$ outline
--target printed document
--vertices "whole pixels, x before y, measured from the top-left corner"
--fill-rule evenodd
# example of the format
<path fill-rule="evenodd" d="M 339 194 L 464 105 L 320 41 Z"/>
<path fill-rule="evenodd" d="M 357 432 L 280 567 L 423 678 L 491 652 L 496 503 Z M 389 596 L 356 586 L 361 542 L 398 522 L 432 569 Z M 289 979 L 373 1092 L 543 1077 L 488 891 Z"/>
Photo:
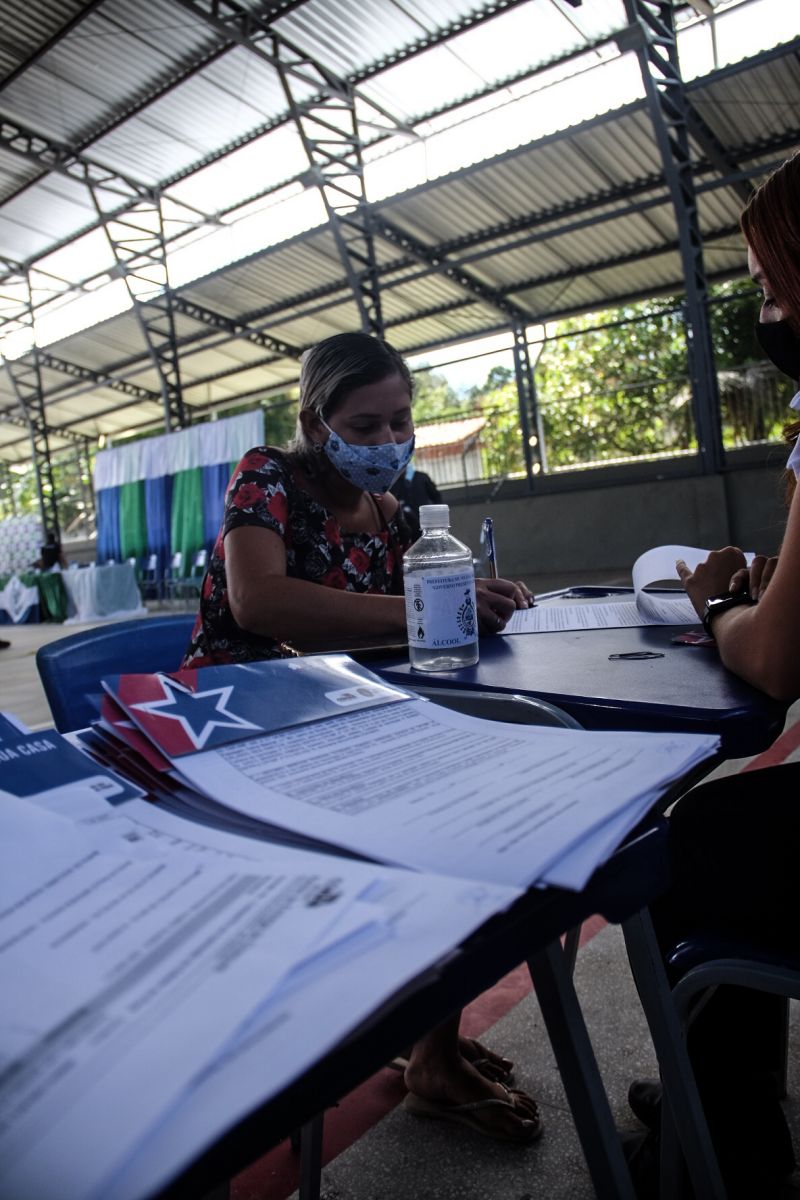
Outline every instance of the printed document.
<path fill-rule="evenodd" d="M 51 1192 L 54 1178 L 64 1200 L 114 1196 L 113 1180 L 127 1179 L 123 1166 L 169 1114 L 177 1115 L 202 1081 L 238 1059 L 250 1104 L 268 1099 L 314 1062 L 387 997 L 516 898 L 517 890 L 449 880 L 336 858 L 263 847 L 258 860 L 202 865 L 193 854 L 166 853 L 147 861 L 97 852 L 84 826 L 8 793 L 0 806 L 0 1038 L 0 1196 L 37 1200 Z M 211 1087 L 202 1119 L 188 1118 L 180 1144 L 170 1145 L 162 1183 L 184 1154 L 192 1158 L 238 1114 Z M 251 1049 L 262 1048 L 265 1059 L 254 1073 Z M 348 983 L 333 991 L 327 987 L 328 973 Z M 360 985 L 353 989 L 354 965 Z"/>
<path fill-rule="evenodd" d="M 485 722 L 418 699 L 230 744 L 218 750 L 183 757 L 175 763 L 186 781 L 228 809 L 323 840 L 363 855 L 419 869 L 524 887 L 543 877 L 555 861 L 613 815 L 636 805 L 643 794 L 665 786 L 716 750 L 718 738 L 702 735 L 590 732 Z"/>
<path fill-rule="evenodd" d="M 677 578 L 675 562 L 682 557 L 691 571 L 708 557 L 710 550 L 678 545 L 664 545 L 645 552 L 634 563 L 632 571 L 633 593 L 631 598 L 598 598 L 578 603 L 569 603 L 569 589 L 565 589 L 563 601 L 557 598 L 547 599 L 531 608 L 516 610 L 500 635 L 603 628 L 640 627 L 651 625 L 682 625 L 699 623 L 699 618 L 688 596 L 676 585 L 675 595 L 644 590 Z M 746 561 L 752 561 L 753 554 L 747 554 Z"/>

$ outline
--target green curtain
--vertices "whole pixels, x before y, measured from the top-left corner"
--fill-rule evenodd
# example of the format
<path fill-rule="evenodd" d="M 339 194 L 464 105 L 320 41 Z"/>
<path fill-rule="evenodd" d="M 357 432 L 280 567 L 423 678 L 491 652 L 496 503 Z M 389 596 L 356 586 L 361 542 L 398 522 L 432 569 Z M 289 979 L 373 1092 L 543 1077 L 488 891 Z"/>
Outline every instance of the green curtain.
<path fill-rule="evenodd" d="M 193 468 L 175 474 L 173 484 L 171 518 L 171 546 L 173 555 L 180 550 L 183 556 L 183 571 L 188 572 L 194 554 L 204 546 L 202 468 Z"/>
<path fill-rule="evenodd" d="M 144 481 L 137 481 L 121 485 L 119 496 L 120 546 L 122 558 L 136 557 L 138 561 L 147 551 L 148 547 Z"/>

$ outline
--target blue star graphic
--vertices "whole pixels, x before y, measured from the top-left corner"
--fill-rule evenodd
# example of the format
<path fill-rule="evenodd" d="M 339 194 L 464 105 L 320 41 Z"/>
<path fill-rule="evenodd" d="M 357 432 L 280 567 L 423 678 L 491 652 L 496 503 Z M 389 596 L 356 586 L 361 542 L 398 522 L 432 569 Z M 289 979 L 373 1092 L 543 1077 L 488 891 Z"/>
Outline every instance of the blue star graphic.
<path fill-rule="evenodd" d="M 194 693 L 176 687 L 174 691 L 172 684 L 162 676 L 157 676 L 165 694 L 163 699 L 133 704 L 129 707 L 156 716 L 178 721 L 196 749 L 203 749 L 214 728 L 235 728 L 259 731 L 261 727 L 252 723 L 225 708 L 234 689 L 231 685 Z"/>

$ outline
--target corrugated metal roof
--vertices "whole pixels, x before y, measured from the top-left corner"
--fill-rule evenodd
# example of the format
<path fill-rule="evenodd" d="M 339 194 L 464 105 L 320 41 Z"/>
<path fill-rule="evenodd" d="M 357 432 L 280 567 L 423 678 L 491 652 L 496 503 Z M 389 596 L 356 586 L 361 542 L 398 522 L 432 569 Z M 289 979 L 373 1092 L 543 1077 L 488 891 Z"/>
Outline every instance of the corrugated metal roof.
<path fill-rule="evenodd" d="M 576 9 L 565 0 L 502 0 L 470 8 L 461 0 L 305 0 L 275 22 L 275 30 L 401 121 L 416 121 L 427 140 L 384 140 L 368 152 L 385 181 L 396 167 L 395 194 L 375 204 L 375 249 L 387 336 L 404 351 L 447 344 L 508 326 L 509 302 L 533 321 L 612 305 L 618 299 L 682 289 L 676 220 L 641 82 L 608 40 L 596 51 L 585 48 L 626 25 L 623 0 L 593 0 Z M 33 0 L 24 9 L 0 0 L 0 19 L 14 17 L 13 34 L 0 49 L 0 72 L 16 74 L 3 92 L 0 113 L 39 137 L 29 145 L 0 138 L 0 255 L 16 263 L 42 259 L 40 266 L 76 284 L 117 268 L 101 228 L 62 252 L 47 252 L 98 222 L 94 204 L 71 152 L 145 187 L 167 186 L 167 195 L 193 207 L 195 221 L 245 205 L 257 241 L 235 243 L 240 260 L 219 268 L 219 238 L 197 240 L 198 268 L 214 271 L 177 289 L 178 298 L 209 313 L 174 313 L 187 406 L 204 408 L 296 382 L 299 352 L 323 336 L 359 326 L 359 314 L 331 228 L 324 226 L 280 237 L 312 182 L 297 128 L 288 118 L 286 98 L 266 40 L 248 48 L 175 0 L 106 0 L 101 4 Z M 133 310 L 48 346 L 48 353 L 99 375 L 97 381 L 75 379 L 55 367 L 44 370 L 48 419 L 92 436 L 159 423 L 159 378 Z M 792 45 L 693 81 L 687 93 L 735 171 L 744 167 L 754 182 L 800 140 L 798 39 Z M 742 269 L 745 256 L 736 228 L 742 198 L 697 133 L 691 141 L 708 272 L 721 278 Z M 582 120 L 574 121 L 577 81 L 557 81 L 606 57 L 616 92 L 597 85 Z M 0 456 L 24 456 L 25 430 L 0 422 Z M 285 356 L 224 326 L 226 319 L 290 344 Z M 317 90 L 318 82 L 293 78 L 292 89 L 301 102 Z M 14 394 L 5 375 L 0 378 L 0 406 L 16 411 Z M 470 166 L 452 170 L 458 141 L 464 133 Z M 572 50 L 582 57 L 537 73 L 540 64 Z M 296 199 L 271 192 L 296 179 Z M 628 100 L 616 113 L 603 111 L 615 95 Z M 124 203 L 124 187 L 105 196 L 105 204 Z M 154 399 L 127 395 L 134 384 Z"/>

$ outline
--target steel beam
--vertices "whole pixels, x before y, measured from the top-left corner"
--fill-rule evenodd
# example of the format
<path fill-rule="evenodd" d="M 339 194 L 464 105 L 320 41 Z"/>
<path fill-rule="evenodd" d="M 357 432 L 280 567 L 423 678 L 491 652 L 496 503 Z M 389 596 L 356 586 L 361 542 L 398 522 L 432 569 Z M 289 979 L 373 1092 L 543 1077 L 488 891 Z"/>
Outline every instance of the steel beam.
<path fill-rule="evenodd" d="M 69 427 L 55 428 L 48 426 L 49 437 L 60 438 L 76 446 L 87 447 L 91 444 L 92 440 L 84 435 L 76 433 Z M 0 424 L 8 424 L 22 429 L 29 430 L 29 423 L 25 417 L 16 415 L 4 410 L 0 415 Z M 19 443 L 13 442 L 8 444 L 14 445 Z"/>
<path fill-rule="evenodd" d="M 538 404 L 534 373 L 531 364 L 525 324 L 517 323 L 512 327 L 513 339 L 513 357 L 518 396 L 522 439 L 528 490 L 533 492 L 535 476 L 547 469 L 542 419 Z"/>
<path fill-rule="evenodd" d="M 4 358 L 4 364 L 14 393 L 27 424 L 36 478 L 40 512 L 43 530 L 50 526 L 58 536 L 60 532 L 57 498 L 54 483 L 41 375 L 40 350 L 34 345 L 33 351 L 19 359 Z M 34 318 L 30 277 L 28 272 L 22 272 L 14 279 L 10 295 L 5 296 L 0 324 L 34 332 Z"/>
<path fill-rule="evenodd" d="M 653 125 L 675 213 L 686 292 L 686 336 L 694 415 L 701 465 L 705 474 L 723 470 L 725 460 L 722 439 L 719 395 L 708 313 L 708 293 L 689 144 L 688 100 L 679 67 L 673 0 L 625 0 L 626 15 L 637 36 L 630 46 L 637 56 Z"/>
<path fill-rule="evenodd" d="M 399 248 L 412 258 L 428 267 L 432 273 L 438 274 L 454 283 L 474 299 L 498 311 L 512 323 L 533 322 L 534 318 L 520 306 L 509 300 L 497 289 L 490 288 L 441 252 L 439 248 L 426 245 L 388 220 L 376 215 L 374 219 L 374 229 L 380 236 Z"/>
<path fill-rule="evenodd" d="M 186 418 L 182 395 L 173 298 L 168 278 L 161 197 L 157 189 L 131 196 L 134 205 L 121 215 L 108 210 L 109 198 L 113 204 L 118 194 L 118 176 L 110 187 L 92 178 L 86 182 L 115 257 L 118 273 L 124 280 L 152 363 L 158 375 L 166 428 L 168 432 L 183 428 Z"/>
<path fill-rule="evenodd" d="M 361 327 L 364 332 L 382 336 L 384 331 L 377 263 L 375 255 L 372 211 L 366 200 L 360 131 L 355 102 L 355 90 L 349 85 L 322 97 L 317 105 L 301 108 L 294 89 L 295 74 L 280 63 L 278 71 L 287 101 L 309 162 L 308 181 L 319 189 L 340 259 L 359 314 Z M 312 70 L 317 65 L 308 60 L 302 64 L 306 70 Z"/>
<path fill-rule="evenodd" d="M 247 341 L 282 357 L 299 359 L 303 352 L 301 348 L 252 327 L 244 320 L 228 317 L 176 293 L 172 293 L 172 300 L 175 310 L 188 317 L 210 327 L 228 332 L 235 338 Z"/>
<path fill-rule="evenodd" d="M 361 132 L 356 107 L 357 91 L 353 84 L 341 78 L 273 28 L 270 22 L 276 15 L 268 10 L 250 10 L 232 0 L 175 0 L 184 8 L 198 15 L 233 40 L 272 65 L 278 74 L 291 116 L 298 131 L 309 163 L 308 184 L 318 187 L 344 270 L 359 312 L 362 329 L 380 336 L 383 326 L 371 214 L 364 187 Z M 381 130 L 413 136 L 413 131 L 374 101 L 358 97 L 374 119 L 369 122 Z"/>
<path fill-rule="evenodd" d="M 45 41 L 36 47 L 35 51 L 25 60 L 21 62 L 0 81 L 0 92 L 5 90 L 12 83 L 34 65 L 52 49 L 62 41 L 88 15 L 100 6 L 105 0 L 84 0 L 81 9 L 70 18 L 53 34 Z"/>
<path fill-rule="evenodd" d="M 40 350 L 39 355 L 41 366 L 67 375 L 71 378 L 89 382 L 101 387 L 116 391 L 139 400 L 156 402 L 160 400 L 160 394 L 152 390 L 130 382 L 107 372 L 91 369 Z"/>

